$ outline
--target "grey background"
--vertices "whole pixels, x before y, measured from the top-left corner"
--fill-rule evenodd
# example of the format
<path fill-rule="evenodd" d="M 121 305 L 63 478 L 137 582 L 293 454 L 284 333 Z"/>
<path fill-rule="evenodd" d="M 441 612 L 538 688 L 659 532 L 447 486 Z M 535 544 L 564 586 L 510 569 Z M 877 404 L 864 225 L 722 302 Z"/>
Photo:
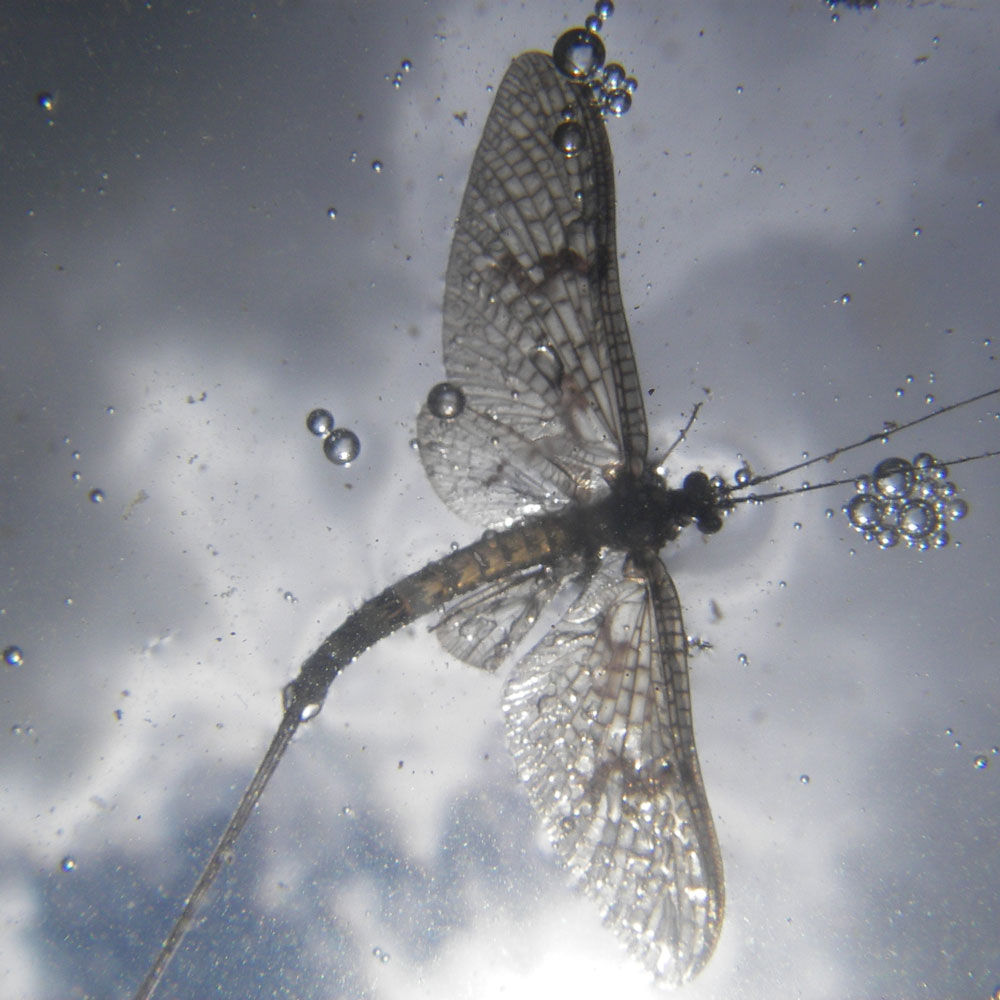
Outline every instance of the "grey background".
<path fill-rule="evenodd" d="M 2 341 L 3 584 L 0 644 L 23 647 L 24 666 L 2 671 L 0 973 L 6 998 L 129 997 L 277 724 L 280 688 L 319 639 L 364 598 L 478 531 L 450 515 L 428 487 L 410 443 L 420 399 L 439 375 L 440 300 L 450 231 L 492 90 L 512 56 L 543 47 L 588 11 L 575 2 L 213 4 L 123 3 L 7 3 L 0 18 Z M 820 1 L 622 2 L 604 35 L 610 52 L 640 78 L 633 112 L 610 126 L 616 157 L 623 284 L 655 441 L 663 448 L 706 387 L 708 405 L 670 472 L 732 470 L 740 453 L 761 471 L 927 411 L 926 393 L 944 403 L 1000 383 L 994 352 L 1000 199 L 1000 9 L 993 2 L 884 6 L 833 21 Z M 1000 880 L 996 558 L 998 466 L 994 460 L 954 470 L 973 509 L 947 553 L 879 552 L 822 512 L 843 502 L 842 492 L 738 512 L 716 539 L 686 538 L 666 553 L 692 632 L 715 644 L 692 661 L 698 743 L 727 868 L 727 919 L 716 958 L 684 997 L 986 997 L 1000 982 Z M 371 651 L 337 683 L 323 714 L 293 746 L 243 842 L 239 859 L 172 968 L 162 997 L 447 997 L 656 995 L 545 851 L 502 744 L 498 680 L 449 659 L 420 624 Z M 962 411 L 837 466 L 858 473 L 886 455 L 929 449 L 944 458 L 997 446 L 996 405 Z M 329 465 L 302 421 L 319 404 L 361 436 L 363 453 L 348 470 Z M 405 58 L 414 64 L 397 91 L 388 81 Z"/>

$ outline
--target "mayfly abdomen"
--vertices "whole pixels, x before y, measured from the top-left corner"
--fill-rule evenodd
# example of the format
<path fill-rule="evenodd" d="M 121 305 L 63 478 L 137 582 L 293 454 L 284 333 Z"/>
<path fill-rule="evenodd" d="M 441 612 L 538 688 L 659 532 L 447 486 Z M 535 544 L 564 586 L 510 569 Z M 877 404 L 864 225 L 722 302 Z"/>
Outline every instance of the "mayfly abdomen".
<path fill-rule="evenodd" d="M 368 648 L 399 629 L 490 582 L 508 578 L 523 570 L 549 565 L 579 548 L 584 543 L 576 517 L 557 514 L 543 515 L 500 532 L 490 531 L 475 542 L 427 565 L 366 601 L 335 630 L 303 664 L 298 676 L 286 686 L 284 696 L 285 710 L 298 705 L 305 720 L 317 714 L 331 683 L 341 670 Z"/>

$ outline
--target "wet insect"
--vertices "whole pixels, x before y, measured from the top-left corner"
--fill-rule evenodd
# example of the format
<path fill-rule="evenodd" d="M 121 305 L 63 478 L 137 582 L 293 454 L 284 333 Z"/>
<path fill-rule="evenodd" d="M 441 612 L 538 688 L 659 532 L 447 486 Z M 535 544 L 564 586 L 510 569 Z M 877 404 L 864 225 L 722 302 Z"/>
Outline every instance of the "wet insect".
<path fill-rule="evenodd" d="M 373 644 L 430 612 L 442 612 L 434 630 L 447 650 L 469 664 L 492 671 L 514 658 L 502 701 L 507 735 L 516 766 L 556 852 L 599 906 L 607 923 L 662 985 L 677 986 L 693 978 L 710 959 L 722 926 L 724 903 L 722 858 L 698 763 L 687 674 L 687 640 L 677 593 L 659 553 L 686 525 L 714 535 L 735 505 L 785 495 L 758 491 L 765 483 L 994 394 L 998 388 L 769 475 L 740 474 L 732 485 L 697 471 L 672 488 L 657 470 L 666 456 L 649 455 L 646 415 L 619 287 L 612 163 L 604 116 L 626 111 L 634 86 L 619 68 L 604 66 L 604 49 L 594 25 L 564 34 L 551 55 L 530 51 L 515 59 L 500 85 L 472 165 L 448 264 L 444 305 L 445 380 L 432 387 L 418 420 L 419 451 L 426 472 L 440 498 L 460 515 L 489 529 L 481 539 L 417 571 L 363 604 L 311 654 L 284 693 L 284 713 L 274 740 L 136 997 L 150 998 L 224 864 L 238 852 L 237 839 L 298 728 L 319 714 L 333 679 Z M 881 543 L 902 536 L 918 547 L 947 544 L 946 521 L 962 515 L 941 463 L 920 455 L 913 463 L 878 468 L 851 517 L 855 527 Z M 539 631 L 552 605 L 563 609 Z"/>

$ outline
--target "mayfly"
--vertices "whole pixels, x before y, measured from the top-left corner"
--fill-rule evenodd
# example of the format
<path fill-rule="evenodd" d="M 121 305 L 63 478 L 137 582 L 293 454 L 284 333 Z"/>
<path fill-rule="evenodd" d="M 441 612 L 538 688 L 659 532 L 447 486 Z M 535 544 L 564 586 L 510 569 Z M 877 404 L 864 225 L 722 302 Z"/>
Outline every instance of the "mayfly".
<path fill-rule="evenodd" d="M 603 43 L 595 31 L 611 6 L 601 2 L 595 22 L 562 35 L 551 55 L 529 51 L 514 60 L 500 85 L 472 165 L 448 262 L 443 312 L 446 379 L 431 390 L 418 418 L 419 453 L 433 487 L 451 509 L 490 529 L 480 540 L 421 569 L 368 600 L 327 637 L 284 690 L 282 719 L 269 748 L 137 994 L 137 1000 L 152 996 L 298 728 L 320 712 L 332 681 L 371 645 L 426 614 L 441 611 L 435 632 L 448 652 L 488 671 L 516 658 L 503 695 L 506 731 L 517 769 L 558 854 L 597 902 L 609 924 L 662 986 L 677 986 L 697 975 L 712 955 L 725 912 L 722 860 L 696 754 L 687 670 L 687 644 L 678 596 L 658 552 L 688 524 L 712 535 L 737 503 L 771 498 L 746 492 L 761 484 L 993 394 L 998 388 L 780 472 L 756 478 L 746 470 L 733 486 L 696 471 L 672 489 L 657 470 L 664 457 L 650 458 L 643 399 L 619 290 L 612 160 L 603 117 L 627 111 L 634 86 L 619 66 L 605 65 Z M 947 542 L 943 519 L 958 515 L 939 463 L 924 455 L 913 463 L 882 464 L 851 517 L 855 527 L 886 545 L 901 534 L 922 547 Z M 559 596 L 565 609 L 539 637 L 538 624 Z"/>

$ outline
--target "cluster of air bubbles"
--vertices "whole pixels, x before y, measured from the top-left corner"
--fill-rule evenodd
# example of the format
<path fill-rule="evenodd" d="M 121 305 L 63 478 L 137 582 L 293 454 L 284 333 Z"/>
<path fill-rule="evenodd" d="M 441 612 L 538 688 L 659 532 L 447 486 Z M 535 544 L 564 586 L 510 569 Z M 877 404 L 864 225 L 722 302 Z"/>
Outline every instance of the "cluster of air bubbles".
<path fill-rule="evenodd" d="M 394 89 L 400 89 L 402 85 L 404 75 L 409 73 L 412 68 L 412 62 L 408 59 L 403 59 L 400 65 L 400 69 L 393 74 L 385 74 L 384 79 L 390 83 Z"/>
<path fill-rule="evenodd" d="M 888 458 L 878 464 L 870 476 L 861 476 L 855 484 L 856 494 L 843 509 L 853 527 L 869 541 L 876 541 L 881 548 L 891 548 L 902 542 L 921 551 L 945 547 L 949 541 L 946 523 L 964 518 L 968 506 L 956 493 L 955 484 L 948 480 L 948 469 L 929 454 L 921 453 L 914 458 L 912 463 L 900 458 Z"/>
<path fill-rule="evenodd" d="M 313 435 L 323 438 L 323 450 L 328 460 L 334 464 L 347 467 L 357 458 L 360 452 L 360 440 L 354 432 L 346 428 L 336 427 L 333 415 L 326 409 L 318 408 L 311 411 L 306 418 L 306 426 Z"/>
<path fill-rule="evenodd" d="M 431 414 L 440 419 L 449 420 L 456 418 L 464 411 L 466 403 L 465 395 L 461 388 L 453 383 L 447 382 L 441 382 L 432 387 L 428 394 L 427 401 L 427 407 Z"/>
<path fill-rule="evenodd" d="M 593 101 L 604 115 L 622 116 L 629 110 L 638 82 L 629 76 L 621 65 L 614 63 L 605 65 L 605 46 L 597 33 L 613 12 L 613 4 L 608 0 L 598 0 L 593 14 L 588 17 L 583 28 L 573 28 L 563 34 L 555 44 L 552 55 L 556 68 L 570 79 L 589 87 Z"/>

